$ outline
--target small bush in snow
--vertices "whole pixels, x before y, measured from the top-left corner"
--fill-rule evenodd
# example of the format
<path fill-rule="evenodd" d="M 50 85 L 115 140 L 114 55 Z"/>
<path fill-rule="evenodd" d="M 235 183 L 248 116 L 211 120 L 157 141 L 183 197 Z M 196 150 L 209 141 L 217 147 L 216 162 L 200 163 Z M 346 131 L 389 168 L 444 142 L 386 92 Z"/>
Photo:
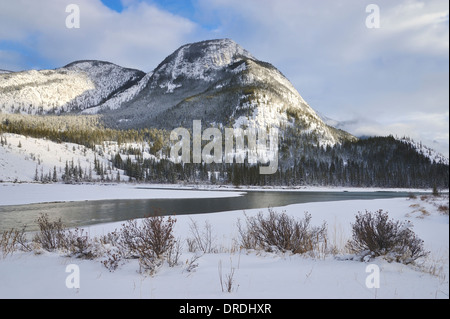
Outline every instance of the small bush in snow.
<path fill-rule="evenodd" d="M 76 228 L 72 230 L 67 229 L 60 219 L 53 221 L 49 220 L 48 214 L 41 214 L 37 220 L 39 230 L 35 235 L 33 239 L 34 245 L 47 251 L 53 251 L 57 250 L 65 253 L 69 256 L 78 258 L 93 259 L 102 254 L 100 242 L 91 240 L 87 234 L 83 229 Z"/>
<path fill-rule="evenodd" d="M 394 260 L 406 264 L 413 263 L 417 258 L 428 256 L 428 252 L 424 251 L 423 244 L 423 240 L 419 239 L 414 232 L 409 229 L 413 226 L 408 222 L 404 222 L 389 220 L 388 213 L 381 210 L 374 213 L 366 211 L 365 215 L 360 212 L 356 217 L 356 221 L 352 226 L 352 239 L 346 244 L 350 251 L 357 254 L 376 257 L 379 256 L 384 256 L 389 260 Z"/>
<path fill-rule="evenodd" d="M 105 254 L 106 255 L 106 259 L 102 260 L 101 263 L 111 272 L 115 271 L 118 267 L 122 259 L 122 255 L 121 253 L 117 251 L 117 247 L 111 247 L 113 248 L 107 250 Z"/>
<path fill-rule="evenodd" d="M 120 244 L 123 248 L 123 253 L 125 258 L 138 258 L 141 270 L 153 272 L 161 265 L 163 260 L 167 258 L 175 243 L 173 233 L 173 229 L 176 219 L 169 217 L 166 219 L 161 216 L 150 216 L 139 221 L 135 220 L 128 220 L 123 226 L 120 232 Z"/>
<path fill-rule="evenodd" d="M 214 244 L 214 239 L 212 235 L 212 228 L 211 224 L 207 221 L 205 221 L 204 229 L 201 231 L 197 223 L 197 222 L 191 219 L 190 228 L 191 237 L 187 239 L 188 248 L 189 252 L 201 251 L 204 253 L 216 253 L 217 249 Z"/>
<path fill-rule="evenodd" d="M 308 252 L 319 251 L 322 245 L 326 245 L 327 240 L 326 231 L 326 222 L 319 226 L 311 226 L 311 214 L 305 213 L 305 218 L 297 220 L 284 213 L 279 214 L 269 208 L 269 214 L 265 216 L 262 212 L 253 217 L 246 216 L 246 228 L 245 230 L 239 222 L 238 227 L 242 247 L 248 249 L 262 249 L 270 252 L 279 250 L 283 252 L 290 251 L 295 254 L 302 254 Z"/>
<path fill-rule="evenodd" d="M 53 251 L 57 249 L 66 248 L 65 227 L 60 219 L 54 221 L 50 221 L 47 214 L 41 214 L 36 221 L 38 225 L 39 229 L 34 238 L 33 241 L 41 246 L 45 250 L 49 251 Z"/>
<path fill-rule="evenodd" d="M 118 267 L 126 253 L 124 249 L 125 249 L 120 243 L 121 237 L 120 233 L 116 230 L 100 237 L 100 242 L 102 246 L 105 251 L 104 255 L 105 259 L 100 262 L 111 272 L 115 271 Z"/>
<path fill-rule="evenodd" d="M 64 245 L 63 249 L 67 251 L 68 255 L 76 258 L 93 259 L 103 254 L 100 242 L 97 240 L 91 240 L 88 235 L 83 229 L 76 228 L 73 230 L 67 230 L 64 235 Z"/>
<path fill-rule="evenodd" d="M 21 230 L 12 229 L 8 231 L 4 231 L 0 236 L 0 252 L 4 258 L 9 254 L 13 254 L 16 250 L 20 249 L 25 251 L 29 251 L 31 250 L 30 246 L 27 242 L 25 234 L 25 227 Z"/>

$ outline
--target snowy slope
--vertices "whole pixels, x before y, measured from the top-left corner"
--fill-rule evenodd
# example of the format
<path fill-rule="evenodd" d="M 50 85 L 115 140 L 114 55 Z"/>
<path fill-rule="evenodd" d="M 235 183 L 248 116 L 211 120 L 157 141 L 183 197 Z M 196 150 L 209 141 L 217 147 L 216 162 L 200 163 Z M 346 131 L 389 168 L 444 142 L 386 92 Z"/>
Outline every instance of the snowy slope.
<path fill-rule="evenodd" d="M 428 158 L 433 162 L 440 163 L 440 164 L 449 165 L 449 158 L 445 157 L 444 155 L 429 147 L 425 145 L 420 142 L 417 142 L 412 139 L 407 137 L 402 137 L 404 138 L 399 138 L 399 140 L 410 145 L 414 147 L 418 153 L 423 155 Z"/>
<path fill-rule="evenodd" d="M 141 71 L 123 68 L 108 62 L 96 61 L 78 61 L 61 68 L 53 70 L 33 70 L 20 72 L 6 73 L 0 75 L 0 110 L 5 113 L 13 113 L 18 112 L 28 114 L 39 114 L 69 112 L 82 110 L 99 104 L 140 80 L 145 75 Z"/>
<path fill-rule="evenodd" d="M 100 177 L 93 171 L 95 158 L 102 163 L 104 167 L 108 167 L 110 156 L 107 152 L 97 152 L 79 145 L 71 143 L 57 143 L 44 139 L 38 139 L 15 134 L 3 134 L 1 138 L 6 139 L 6 144 L 0 147 L 0 181 L 13 181 L 28 182 L 36 180 L 36 172 L 39 182 L 42 177 L 48 176 L 53 177 L 53 173 L 56 166 L 57 180 L 60 181 L 67 162 L 69 163 L 73 162 L 75 166 L 80 166 L 88 175 L 91 170 L 93 180 L 97 180 Z M 114 169 L 108 173 L 112 181 L 117 175 L 117 170 Z M 118 173 L 123 174 L 122 170 Z"/>
<path fill-rule="evenodd" d="M 114 110 L 121 107 L 121 105 L 133 99 L 148 83 L 149 78 L 152 76 L 152 73 L 150 72 L 140 79 L 137 83 L 126 89 L 116 94 L 112 97 L 101 104 L 84 110 L 80 113 L 85 114 L 97 114 L 101 112 L 106 112 L 110 110 Z"/>

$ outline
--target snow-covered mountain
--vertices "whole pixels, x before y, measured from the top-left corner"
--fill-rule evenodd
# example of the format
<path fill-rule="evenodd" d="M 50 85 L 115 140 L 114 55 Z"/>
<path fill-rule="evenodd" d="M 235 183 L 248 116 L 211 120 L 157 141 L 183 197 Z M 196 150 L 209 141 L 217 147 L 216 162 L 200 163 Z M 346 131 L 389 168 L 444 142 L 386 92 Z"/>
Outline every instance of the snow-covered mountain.
<path fill-rule="evenodd" d="M 204 41 L 185 45 L 170 55 L 152 72 L 147 75 L 137 84 L 112 102 L 108 101 L 94 109 L 85 110 L 85 113 L 101 113 L 107 125 L 121 128 L 152 127 L 171 129 L 178 127 L 191 128 L 193 120 L 202 120 L 205 126 L 213 125 L 220 126 L 271 127 L 284 128 L 288 126 L 300 126 L 303 132 L 317 135 L 322 144 L 333 145 L 347 139 L 355 139 L 351 135 L 327 125 L 307 103 L 284 75 L 271 64 L 261 61 L 230 39 Z"/>
<path fill-rule="evenodd" d="M 322 145 L 333 145 L 347 139 L 355 139 L 351 135 L 326 124 L 307 103 L 284 75 L 272 65 L 259 60 L 246 50 L 230 39 L 204 41 L 185 45 L 170 55 L 151 72 L 147 74 L 138 70 L 128 69 L 106 62 L 98 61 L 77 61 L 56 70 L 34 70 L 0 74 L 0 111 L 4 113 L 43 114 L 60 114 L 65 113 L 100 114 L 106 126 L 123 129 L 153 127 L 169 130 L 178 127 L 191 128 L 194 120 L 201 120 L 205 126 L 264 127 L 276 127 L 282 129 L 288 127 L 300 127 L 302 133 L 315 135 Z"/>
<path fill-rule="evenodd" d="M 124 68 L 108 62 L 96 61 L 77 61 L 58 69 L 52 70 L 34 70 L 19 72 L 0 73 L 0 112 L 7 113 L 42 114 L 54 113 L 77 112 L 102 103 L 138 82 L 146 74 L 141 71 Z"/>

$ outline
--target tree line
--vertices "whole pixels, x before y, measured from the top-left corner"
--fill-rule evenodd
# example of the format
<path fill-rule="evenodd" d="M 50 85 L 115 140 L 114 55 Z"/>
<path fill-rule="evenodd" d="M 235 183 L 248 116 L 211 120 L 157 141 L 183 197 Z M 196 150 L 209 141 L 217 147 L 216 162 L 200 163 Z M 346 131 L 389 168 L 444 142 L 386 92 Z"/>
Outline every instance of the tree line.
<path fill-rule="evenodd" d="M 411 144 L 391 137 L 375 137 L 353 141 L 345 141 L 334 146 L 321 146 L 318 137 L 312 134 L 300 134 L 286 129 L 280 137 L 278 171 L 272 175 L 259 175 L 260 164 L 239 163 L 185 164 L 176 164 L 169 160 L 170 152 L 170 145 L 167 132 L 153 128 L 120 130 L 102 127 L 97 117 L 62 116 L 30 117 L 18 115 L 0 115 L 0 132 L 15 133 L 37 138 L 46 138 L 56 142 L 71 142 L 96 150 L 96 146 L 106 141 L 115 141 L 121 150 L 111 156 L 110 162 L 112 168 L 123 170 L 129 181 L 157 183 L 210 183 L 214 184 L 292 186 L 313 185 L 324 186 L 383 187 L 429 188 L 435 187 L 449 188 L 449 164 L 437 163 L 419 153 Z M 91 180 L 92 170 L 103 180 L 120 180 L 120 176 L 111 177 L 100 162 L 95 162 L 92 169 L 86 170 L 73 163 L 67 163 L 64 171 L 57 175 L 56 170 L 48 173 L 44 179 L 50 182 L 56 179 L 64 181 Z M 127 143 L 146 144 L 148 148 L 120 148 Z M 144 156 L 144 151 L 154 156 Z"/>

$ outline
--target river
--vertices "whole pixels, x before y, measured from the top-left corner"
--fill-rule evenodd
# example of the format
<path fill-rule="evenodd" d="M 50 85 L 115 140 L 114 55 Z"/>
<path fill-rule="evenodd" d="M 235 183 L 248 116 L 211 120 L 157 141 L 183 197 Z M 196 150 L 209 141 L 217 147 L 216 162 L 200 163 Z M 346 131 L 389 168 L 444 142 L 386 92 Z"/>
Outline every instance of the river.
<path fill-rule="evenodd" d="M 365 192 L 307 191 L 246 191 L 242 196 L 217 198 L 187 198 L 153 199 L 105 200 L 45 203 L 10 206 L 0 206 L 0 233 L 11 228 L 21 229 L 25 224 L 29 232 L 37 229 L 36 220 L 41 213 L 46 213 L 52 221 L 60 218 L 67 227 L 79 227 L 103 223 L 115 222 L 144 217 L 154 214 L 163 215 L 174 215 L 212 213 L 216 213 L 235 210 L 244 210 L 273 207 L 279 207 L 299 203 L 352 200 L 367 200 L 406 197 L 411 193 L 389 191 Z M 177 193 L 183 190 L 176 190 Z"/>

